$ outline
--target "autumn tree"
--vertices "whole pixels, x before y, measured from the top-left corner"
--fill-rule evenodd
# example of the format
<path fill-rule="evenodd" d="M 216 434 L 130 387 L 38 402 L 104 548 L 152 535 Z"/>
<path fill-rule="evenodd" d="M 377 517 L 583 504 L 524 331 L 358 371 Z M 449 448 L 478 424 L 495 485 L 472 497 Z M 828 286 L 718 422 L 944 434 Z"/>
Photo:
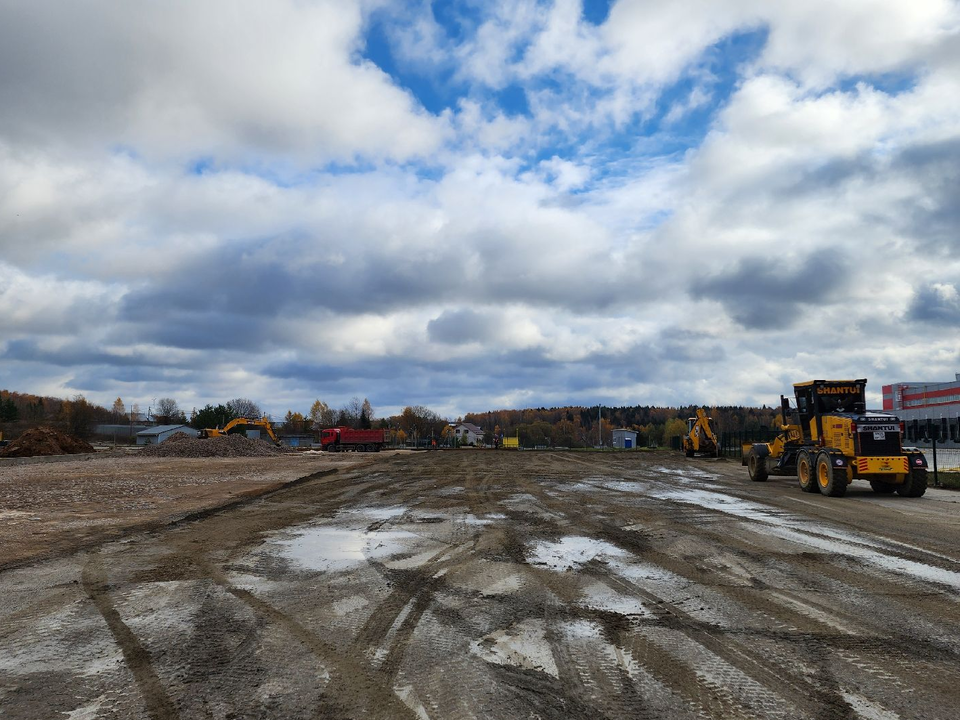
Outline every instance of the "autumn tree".
<path fill-rule="evenodd" d="M 71 400 L 61 403 L 61 418 L 67 433 L 80 438 L 85 438 L 89 437 L 94 416 L 94 408 L 82 394 L 78 394 Z"/>
<path fill-rule="evenodd" d="M 114 422 L 119 422 L 126 417 L 126 412 L 124 404 L 121 398 L 119 396 L 114 402 L 111 410 L 114 417 Z"/>
<path fill-rule="evenodd" d="M 316 399 L 310 409 L 309 418 L 312 425 L 313 429 L 318 430 L 334 426 L 336 419 L 336 413 L 324 402 L 319 399 Z"/>

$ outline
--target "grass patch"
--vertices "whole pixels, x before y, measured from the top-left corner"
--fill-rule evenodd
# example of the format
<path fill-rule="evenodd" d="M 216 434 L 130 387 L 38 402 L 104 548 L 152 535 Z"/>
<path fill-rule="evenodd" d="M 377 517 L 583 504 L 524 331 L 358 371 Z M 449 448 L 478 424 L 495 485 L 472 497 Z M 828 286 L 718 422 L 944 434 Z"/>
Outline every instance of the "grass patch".
<path fill-rule="evenodd" d="M 938 471 L 938 475 L 940 487 L 952 489 L 960 489 L 960 472 L 950 472 Z"/>

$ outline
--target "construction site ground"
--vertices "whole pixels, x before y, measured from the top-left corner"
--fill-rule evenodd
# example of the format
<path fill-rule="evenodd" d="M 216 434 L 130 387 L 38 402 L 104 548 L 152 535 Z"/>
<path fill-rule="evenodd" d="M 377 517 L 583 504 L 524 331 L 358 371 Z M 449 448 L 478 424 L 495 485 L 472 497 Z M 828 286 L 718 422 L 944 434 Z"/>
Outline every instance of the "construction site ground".
<path fill-rule="evenodd" d="M 737 461 L 689 459 L 670 451 L 609 453 L 468 451 L 193 459 L 120 457 L 0 468 L 0 718 L 590 718 L 957 718 L 960 709 L 960 494 L 933 488 L 920 500 L 875 494 L 860 481 L 841 499 L 801 493 L 791 478 L 751 484 Z"/>

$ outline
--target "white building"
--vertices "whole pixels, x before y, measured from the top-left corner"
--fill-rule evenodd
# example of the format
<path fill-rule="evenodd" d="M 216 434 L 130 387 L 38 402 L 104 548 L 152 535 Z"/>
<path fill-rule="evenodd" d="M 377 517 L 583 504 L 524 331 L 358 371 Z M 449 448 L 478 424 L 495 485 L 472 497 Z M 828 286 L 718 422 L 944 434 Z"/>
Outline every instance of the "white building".
<path fill-rule="evenodd" d="M 481 428 L 471 423 L 458 423 L 450 425 L 453 437 L 456 439 L 459 445 L 468 445 L 483 446 L 483 432 Z"/>

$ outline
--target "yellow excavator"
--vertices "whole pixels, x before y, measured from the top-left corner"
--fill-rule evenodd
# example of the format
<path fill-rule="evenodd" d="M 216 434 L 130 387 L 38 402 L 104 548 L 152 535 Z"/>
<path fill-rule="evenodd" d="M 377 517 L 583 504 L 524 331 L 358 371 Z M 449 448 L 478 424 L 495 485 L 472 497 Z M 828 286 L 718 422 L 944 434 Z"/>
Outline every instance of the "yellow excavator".
<path fill-rule="evenodd" d="M 711 419 L 701 407 L 696 410 L 696 417 L 687 419 L 687 434 L 681 437 L 681 448 L 687 457 L 693 457 L 697 454 L 704 454 L 714 458 L 719 456 L 719 443 L 711 425 Z"/>
<path fill-rule="evenodd" d="M 227 423 L 223 428 L 209 428 L 200 430 L 198 435 L 200 438 L 225 437 L 233 428 L 250 426 L 265 431 L 267 434 L 276 445 L 281 445 L 280 441 L 274 432 L 271 424 L 268 418 L 265 416 L 259 419 L 236 418 Z"/>

